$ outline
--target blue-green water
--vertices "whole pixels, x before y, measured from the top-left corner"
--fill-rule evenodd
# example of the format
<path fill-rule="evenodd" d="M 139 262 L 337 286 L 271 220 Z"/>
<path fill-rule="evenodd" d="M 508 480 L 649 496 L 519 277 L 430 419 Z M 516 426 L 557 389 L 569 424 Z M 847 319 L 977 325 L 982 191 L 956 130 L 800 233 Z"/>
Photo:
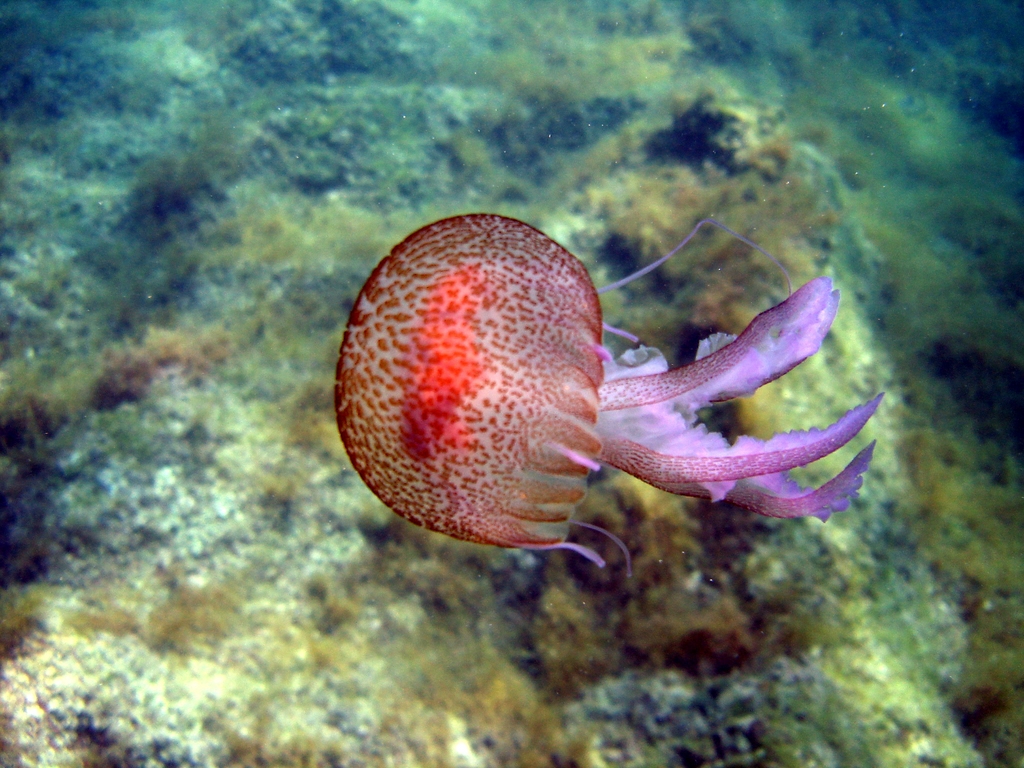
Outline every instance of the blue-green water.
<path fill-rule="evenodd" d="M 1024 277 L 1021 155 L 1024 151 L 1024 21 L 1019 3 L 979 5 L 622 1 L 233 0 L 223 3 L 0 2 L 0 765 L 221 766 L 1021 766 L 1024 762 L 1024 377 Z M 412 526 L 383 507 L 350 467 L 337 434 L 331 401 L 337 351 L 354 298 L 379 259 L 409 232 L 440 217 L 479 211 L 519 217 L 575 252 L 600 286 L 654 260 L 708 215 L 754 239 L 785 263 L 796 285 L 827 274 L 843 293 L 838 317 L 820 353 L 753 397 L 708 413 L 711 425 L 731 437 L 824 426 L 883 389 L 887 399 L 854 445 L 802 473 L 804 483 L 824 482 L 872 438 L 878 445 L 858 501 L 830 520 L 767 520 L 735 508 L 673 497 L 608 469 L 595 476 L 576 516 L 620 535 L 634 558 L 630 579 L 614 546 L 585 530 L 572 534 L 610 561 L 603 571 L 570 553 L 513 551 L 459 542 Z M 753 316 L 786 296 L 775 266 L 722 233 L 704 235 L 653 275 L 603 299 L 605 319 L 684 363 L 711 331 L 739 332 Z"/>

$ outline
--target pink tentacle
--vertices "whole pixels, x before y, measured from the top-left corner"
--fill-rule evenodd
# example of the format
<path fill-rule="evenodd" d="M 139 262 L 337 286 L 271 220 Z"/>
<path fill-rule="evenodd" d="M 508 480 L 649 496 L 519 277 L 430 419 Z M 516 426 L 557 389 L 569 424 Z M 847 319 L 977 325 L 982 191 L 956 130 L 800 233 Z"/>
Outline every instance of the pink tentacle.
<path fill-rule="evenodd" d="M 575 552 L 581 555 L 601 568 L 604 568 L 606 564 L 605 560 L 594 550 L 584 546 L 570 542 L 564 541 L 551 544 L 543 545 L 523 544 L 518 546 L 521 548 L 540 551 L 547 550 L 563 549 Z"/>
<path fill-rule="evenodd" d="M 571 461 L 587 469 L 595 472 L 600 471 L 601 467 L 600 463 L 591 458 L 558 443 L 548 442 L 548 447 Z"/>
<path fill-rule="evenodd" d="M 546 550 L 563 549 L 576 552 L 602 568 L 606 566 L 606 561 L 592 549 L 575 543 L 565 541 L 546 545 L 522 545 L 522 548 L 537 550 Z M 632 576 L 631 556 L 625 544 L 618 536 L 599 526 L 590 523 L 569 519 L 570 524 L 586 528 L 602 534 L 612 540 L 624 555 L 627 578 Z"/>
<path fill-rule="evenodd" d="M 590 523 L 569 519 L 570 524 L 586 528 L 600 533 L 610 539 L 620 550 L 624 555 L 626 566 L 627 577 L 631 577 L 632 573 L 631 558 L 629 551 L 625 544 L 619 537 L 607 530 L 599 526 Z"/>

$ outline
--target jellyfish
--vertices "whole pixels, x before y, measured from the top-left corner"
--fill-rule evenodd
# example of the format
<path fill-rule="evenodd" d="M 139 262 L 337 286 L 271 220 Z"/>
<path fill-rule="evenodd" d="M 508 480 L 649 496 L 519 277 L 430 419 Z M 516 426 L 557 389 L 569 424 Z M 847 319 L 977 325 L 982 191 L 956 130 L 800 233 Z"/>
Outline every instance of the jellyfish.
<path fill-rule="evenodd" d="M 412 523 L 460 540 L 509 548 L 570 549 L 603 566 L 603 559 L 589 548 L 567 540 L 571 523 L 594 527 L 572 516 L 586 493 L 588 475 L 608 464 L 667 492 L 731 504 L 767 516 L 785 518 L 814 516 L 824 521 L 855 498 L 869 464 L 874 442 L 862 449 L 841 473 L 817 489 L 803 489 L 785 473 L 833 453 L 857 435 L 876 409 L 882 395 L 851 410 L 830 427 L 779 434 L 765 441 L 743 435 L 732 444 L 697 421 L 697 411 L 707 405 L 750 394 L 817 352 L 838 310 L 839 293 L 825 276 L 809 281 L 779 304 L 758 315 L 738 337 L 719 333 L 701 342 L 694 362 L 671 369 L 659 351 L 641 345 L 615 358 L 602 342 L 605 327 L 597 290 L 580 260 L 553 240 L 521 221 L 496 215 L 476 214 L 442 219 L 407 236 L 372 272 L 353 306 L 337 363 L 335 403 L 339 432 L 354 469 L 382 503 Z"/>

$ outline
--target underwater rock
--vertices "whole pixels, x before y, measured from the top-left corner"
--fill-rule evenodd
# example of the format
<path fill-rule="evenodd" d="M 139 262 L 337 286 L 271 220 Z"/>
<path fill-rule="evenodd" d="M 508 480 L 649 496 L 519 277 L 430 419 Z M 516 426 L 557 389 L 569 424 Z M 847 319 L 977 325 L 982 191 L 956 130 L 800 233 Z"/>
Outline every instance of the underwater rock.
<path fill-rule="evenodd" d="M 286 106 L 269 116 L 253 149 L 262 166 L 283 177 L 305 194 L 314 195 L 339 188 L 358 198 L 393 206 L 416 201 L 424 204 L 453 193 L 456 184 L 443 143 L 470 120 L 472 116 L 493 106 L 495 95 L 483 89 L 393 84 L 349 84 L 323 87 L 301 86 L 294 106 Z"/>
<path fill-rule="evenodd" d="M 755 108 L 748 104 L 738 105 L 724 103 L 706 93 L 691 102 L 682 102 L 676 105 L 671 125 L 652 134 L 644 144 L 648 158 L 657 163 L 680 163 L 699 170 L 707 163 L 732 175 L 753 168 L 769 181 L 775 181 L 781 176 L 791 153 L 788 142 L 780 139 L 780 130 L 783 120 L 782 110 L 763 107 Z"/>
<path fill-rule="evenodd" d="M 666 671 L 645 677 L 634 673 L 602 681 L 586 692 L 579 702 L 568 707 L 567 716 L 572 725 L 594 728 L 597 733 L 591 745 L 605 764 L 632 766 L 649 765 L 655 756 L 658 764 L 668 766 L 753 765 L 767 756 L 761 745 L 765 726 L 757 713 L 765 707 L 765 694 L 754 677 L 734 677 L 714 682 L 701 682 L 677 672 Z"/>
<path fill-rule="evenodd" d="M 430 53 L 436 42 L 417 34 L 412 22 L 379 3 L 344 0 L 295 0 L 262 3 L 263 7 L 236 37 L 232 51 L 244 75 L 259 83 L 320 83 L 325 77 L 368 72 L 385 76 L 422 72 L 429 67 Z"/>
<path fill-rule="evenodd" d="M 699 168 L 706 160 L 727 170 L 734 171 L 734 159 L 739 139 L 735 126 L 736 118 L 710 107 L 710 100 L 705 98 L 697 101 L 691 106 L 675 115 L 670 127 L 654 134 L 648 139 L 646 147 L 648 155 L 652 160 L 679 162 Z"/>
<path fill-rule="evenodd" d="M 636 97 L 616 98 L 603 96 L 577 101 L 555 91 L 543 98 L 527 98 L 518 107 L 496 114 L 482 111 L 476 121 L 478 131 L 485 137 L 499 163 L 515 175 L 538 182 L 550 177 L 556 166 L 557 158 L 561 153 L 581 150 L 619 128 L 645 105 Z"/>

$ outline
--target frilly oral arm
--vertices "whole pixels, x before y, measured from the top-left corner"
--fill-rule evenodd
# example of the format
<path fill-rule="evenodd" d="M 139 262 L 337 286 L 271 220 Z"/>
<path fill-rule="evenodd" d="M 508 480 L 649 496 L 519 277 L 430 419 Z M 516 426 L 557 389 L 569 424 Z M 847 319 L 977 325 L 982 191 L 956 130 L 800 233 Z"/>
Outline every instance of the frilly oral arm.
<path fill-rule="evenodd" d="M 740 437 L 734 445 L 713 456 L 678 456 L 659 453 L 629 439 L 606 439 L 600 456 L 601 460 L 658 487 L 671 484 L 722 482 L 774 474 L 808 464 L 836 451 L 856 435 L 874 412 L 882 398 L 881 394 L 870 401 L 849 411 L 840 420 L 823 430 L 812 430 L 779 434 L 765 442 L 746 436 Z"/>
<path fill-rule="evenodd" d="M 654 486 L 673 493 L 718 501 L 725 500 L 763 515 L 775 517 L 797 517 L 813 515 L 826 520 L 831 513 L 845 509 L 861 485 L 861 477 L 870 460 L 873 444 L 859 453 L 847 468 L 834 479 L 817 490 L 804 490 L 784 475 L 787 470 L 806 465 L 837 450 L 859 433 L 882 399 L 881 393 L 871 401 L 850 411 L 827 429 L 779 434 L 764 442 L 745 436 L 738 439 L 736 444 L 713 456 L 679 456 L 662 454 L 626 438 L 606 438 L 600 459 Z"/>
<path fill-rule="evenodd" d="M 833 290 L 830 278 L 820 277 L 807 283 L 785 301 L 757 316 L 738 338 L 718 350 L 687 365 L 660 374 L 607 381 L 599 390 L 602 411 L 618 410 L 675 399 L 694 409 L 707 404 L 750 394 L 759 387 L 783 375 L 818 350 L 833 321 L 838 308 L 839 292 Z"/>
<path fill-rule="evenodd" d="M 814 516 L 826 522 L 833 512 L 839 512 L 848 508 L 851 499 L 856 498 L 871 460 L 875 444 L 873 440 L 869 445 L 860 451 L 841 473 L 817 489 L 803 489 L 783 474 L 762 478 L 753 478 L 739 481 L 725 497 L 728 502 L 769 517 L 786 518 Z M 769 490 L 766 485 L 776 485 L 778 491 Z"/>
<path fill-rule="evenodd" d="M 863 481 L 862 477 L 869 467 L 875 443 L 872 442 L 858 453 L 841 473 L 817 489 L 804 489 L 782 473 L 736 481 L 722 499 L 737 506 L 768 517 L 791 518 L 814 516 L 826 522 L 831 514 L 847 509 L 851 499 L 856 498 Z M 712 493 L 703 485 L 696 483 L 652 483 L 657 487 L 675 494 L 712 500 Z"/>

